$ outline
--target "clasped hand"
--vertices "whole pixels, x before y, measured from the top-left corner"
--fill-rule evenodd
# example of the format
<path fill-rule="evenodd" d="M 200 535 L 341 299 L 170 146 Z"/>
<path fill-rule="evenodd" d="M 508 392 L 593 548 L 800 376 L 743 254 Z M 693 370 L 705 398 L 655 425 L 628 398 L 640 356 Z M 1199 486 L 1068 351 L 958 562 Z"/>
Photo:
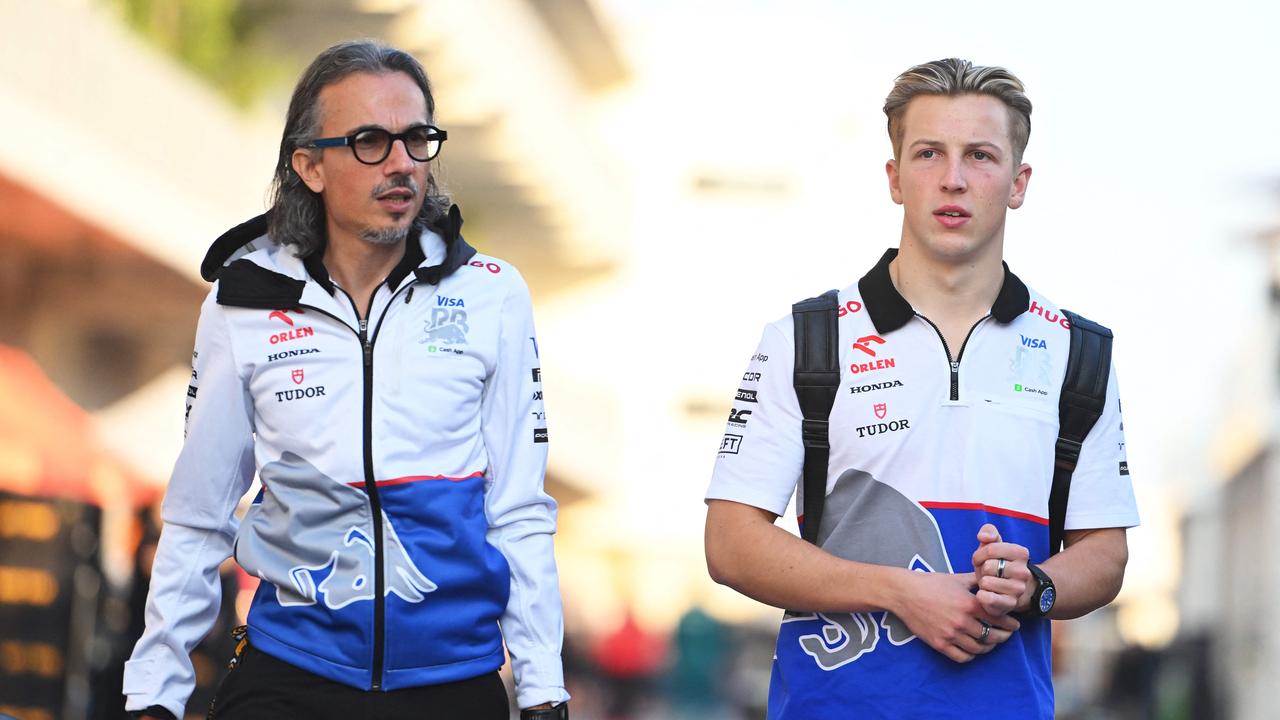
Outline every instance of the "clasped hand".
<path fill-rule="evenodd" d="M 1020 622 L 1009 613 L 1027 606 L 1031 592 L 1030 573 L 1026 566 L 1029 556 L 1026 547 L 1011 543 L 1004 543 L 994 525 L 985 524 L 977 535 L 979 546 L 973 556 L 974 572 L 961 574 L 910 572 L 897 614 L 915 634 L 931 647 L 956 662 L 967 662 L 1006 641 L 1020 628 Z"/>

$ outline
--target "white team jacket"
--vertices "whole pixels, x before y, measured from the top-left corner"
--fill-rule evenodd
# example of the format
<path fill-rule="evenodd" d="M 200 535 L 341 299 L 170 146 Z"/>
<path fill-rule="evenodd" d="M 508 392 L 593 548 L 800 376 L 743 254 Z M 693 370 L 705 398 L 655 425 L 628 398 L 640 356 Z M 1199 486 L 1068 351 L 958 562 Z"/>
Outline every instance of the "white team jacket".
<path fill-rule="evenodd" d="M 537 345 L 527 287 L 514 266 L 474 252 L 457 233 L 462 221 L 454 207 L 448 219 L 409 243 L 405 259 L 376 291 L 363 323 L 347 293 L 333 284 L 315 254 L 304 261 L 265 240 L 265 218 L 239 225 L 216 243 L 204 270 L 219 277 L 201 310 L 187 402 L 187 437 L 163 502 L 164 525 L 146 608 L 147 627 L 126 667 L 124 685 L 129 710 L 160 704 L 181 717 L 195 680 L 188 654 L 210 629 L 219 599 L 217 567 L 229 555 L 262 581 L 249 614 L 249 640 L 262 651 L 337 682 L 370 690 L 389 690 L 470 678 L 501 667 L 504 641 L 513 661 L 519 706 L 567 700 L 561 668 L 562 612 L 552 546 L 556 505 L 543 489 L 547 444 Z M 241 523 L 232 515 L 256 471 L 264 486 Z M 265 244 L 221 268 L 225 257 Z"/>

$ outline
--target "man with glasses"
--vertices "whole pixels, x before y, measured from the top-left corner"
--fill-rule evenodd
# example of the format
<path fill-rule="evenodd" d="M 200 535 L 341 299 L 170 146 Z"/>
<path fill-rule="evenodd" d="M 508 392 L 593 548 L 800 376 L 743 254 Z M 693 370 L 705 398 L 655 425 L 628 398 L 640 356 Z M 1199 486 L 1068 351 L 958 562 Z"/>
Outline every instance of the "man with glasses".
<path fill-rule="evenodd" d="M 547 443 L 538 355 L 528 290 L 514 266 L 478 253 L 460 237 L 461 215 L 436 185 L 431 166 L 448 135 L 433 125 L 434 102 L 424 70 L 410 55 L 372 42 L 349 42 L 325 50 L 307 69 L 294 91 L 281 143 L 270 212 L 234 228 L 214 243 L 201 270 L 215 284 L 201 311 L 187 401 L 186 438 L 163 504 L 164 529 L 154 561 L 145 629 L 124 672 L 127 709 L 142 717 L 181 718 L 196 677 L 188 653 L 210 629 L 219 603 L 218 566 L 230 556 L 260 581 L 237 650 L 208 713 L 216 718 L 508 718 L 508 700 L 497 670 L 510 653 L 522 718 L 567 718 L 561 662 L 562 613 L 552 545 L 556 504 L 543 490 Z M 239 522 L 233 513 L 256 473 L 263 487 Z"/>
<path fill-rule="evenodd" d="M 1002 261 L 1006 213 L 1023 205 L 1032 169 L 1021 160 L 1030 132 L 1031 105 L 1018 78 L 1005 69 L 948 58 L 913 67 L 898 77 L 884 105 L 893 155 L 885 165 L 890 196 L 904 210 L 899 244 L 816 318 L 835 326 L 839 384 L 825 418 L 806 418 L 798 395 L 836 374 L 805 369 L 813 357 L 831 357 L 805 334 L 797 347 L 797 323 L 789 316 L 768 325 L 737 393 L 707 497 L 706 557 L 714 579 L 762 602 L 789 609 L 780 626 L 769 697 L 770 720 L 813 718 L 1053 718 L 1055 709 L 1051 669 L 1050 620 L 1076 618 L 1111 602 L 1121 587 L 1127 556 L 1126 529 L 1139 523 L 1126 457 L 1118 386 L 1107 361 L 1095 357 L 1098 376 L 1108 377 L 1104 408 L 1079 449 L 1065 512 L 1065 549 L 1051 556 L 1050 499 L 1072 328 L 1060 310 L 1016 277 Z M 819 517 L 802 517 L 811 544 L 775 526 L 804 472 L 825 492 Z M 819 461 L 806 465 L 806 443 Z M 798 496 L 796 508 L 815 506 Z"/>

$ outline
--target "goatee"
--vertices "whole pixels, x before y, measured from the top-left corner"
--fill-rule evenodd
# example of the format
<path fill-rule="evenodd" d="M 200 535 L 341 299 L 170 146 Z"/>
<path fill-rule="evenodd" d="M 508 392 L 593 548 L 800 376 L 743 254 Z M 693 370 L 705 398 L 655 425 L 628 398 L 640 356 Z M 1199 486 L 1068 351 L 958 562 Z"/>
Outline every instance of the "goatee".
<path fill-rule="evenodd" d="M 380 229 L 370 228 L 365 228 L 361 230 L 359 234 L 362 239 L 372 244 L 379 245 L 393 245 L 406 240 L 412 226 L 384 228 Z"/>

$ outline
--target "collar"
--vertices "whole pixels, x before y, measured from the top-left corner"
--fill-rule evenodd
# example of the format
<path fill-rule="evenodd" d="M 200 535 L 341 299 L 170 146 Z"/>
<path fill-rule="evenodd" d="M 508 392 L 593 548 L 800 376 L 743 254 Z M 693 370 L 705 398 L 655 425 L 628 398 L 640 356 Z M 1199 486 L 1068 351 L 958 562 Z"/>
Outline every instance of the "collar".
<path fill-rule="evenodd" d="M 889 270 L 890 264 L 899 252 L 897 248 L 889 248 L 876 265 L 859 280 L 858 287 L 864 304 L 877 331 L 881 333 L 888 333 L 905 325 L 916 313 L 908 301 L 901 295 L 893 284 Z M 1004 277 L 1000 290 L 992 306 L 990 313 L 998 322 L 1006 324 L 1028 310 L 1030 300 L 1029 291 L 1024 283 L 1002 262 Z"/>
<path fill-rule="evenodd" d="M 241 258 L 222 266 L 236 251 L 232 246 L 240 247 L 264 233 L 267 221 L 264 215 L 234 228 L 216 241 L 205 261 L 205 267 L 212 270 L 205 278 L 219 280 L 218 303 L 225 305 L 246 307 L 283 308 L 296 306 L 305 288 L 306 279 L 266 269 L 247 259 Z M 462 220 L 459 209 L 454 204 L 445 215 L 431 225 L 429 230 L 441 237 L 444 247 L 444 255 L 440 264 L 424 267 L 427 261 L 423 241 L 430 233 L 415 226 L 415 232 L 406 244 L 404 255 L 384 281 L 394 291 L 412 272 L 417 282 L 437 284 L 471 260 L 477 253 L 460 235 Z M 307 275 L 332 296 L 336 289 L 322 261 L 324 248 L 323 243 L 314 253 L 300 260 Z"/>
<path fill-rule="evenodd" d="M 405 277 L 426 260 L 422 244 L 422 230 L 415 224 L 405 243 L 405 250 L 401 259 L 390 272 L 385 280 L 386 285 L 393 290 L 398 287 Z M 303 259 L 303 265 L 309 275 L 331 295 L 335 293 L 335 286 L 322 261 L 327 242 L 323 237 L 317 250 Z"/>

